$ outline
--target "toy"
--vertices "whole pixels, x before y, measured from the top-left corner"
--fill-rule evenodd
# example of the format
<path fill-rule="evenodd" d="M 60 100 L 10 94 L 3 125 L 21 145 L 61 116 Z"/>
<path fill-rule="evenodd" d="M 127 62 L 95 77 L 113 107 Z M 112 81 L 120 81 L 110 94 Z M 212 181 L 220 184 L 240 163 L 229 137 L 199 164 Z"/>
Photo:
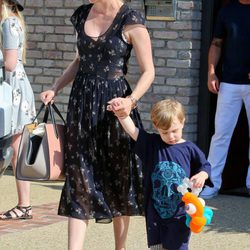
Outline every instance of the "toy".
<path fill-rule="evenodd" d="M 191 228 L 190 229 L 192 232 L 197 233 L 201 232 L 204 226 L 210 224 L 213 216 L 213 211 L 209 208 L 205 206 L 205 201 L 201 198 L 198 197 L 198 196 L 202 189 L 200 188 L 194 188 L 193 184 L 194 183 L 187 178 L 184 178 L 183 183 L 183 184 L 178 186 L 177 189 L 183 195 L 182 200 L 185 204 L 186 212 L 186 225 Z M 191 190 L 191 192 L 188 191 Z"/>

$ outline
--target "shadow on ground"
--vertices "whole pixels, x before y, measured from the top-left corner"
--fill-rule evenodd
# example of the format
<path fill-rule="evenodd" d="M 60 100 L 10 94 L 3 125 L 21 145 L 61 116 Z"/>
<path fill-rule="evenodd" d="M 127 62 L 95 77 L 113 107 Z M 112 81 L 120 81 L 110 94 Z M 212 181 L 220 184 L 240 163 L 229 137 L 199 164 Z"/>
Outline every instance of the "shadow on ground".
<path fill-rule="evenodd" d="M 223 232 L 246 233 L 250 233 L 250 197 L 235 196 L 229 195 L 220 195 L 213 199 L 206 201 L 206 205 L 212 208 L 214 212 L 213 222 L 210 227 L 208 231 L 213 230 L 211 231 Z"/>

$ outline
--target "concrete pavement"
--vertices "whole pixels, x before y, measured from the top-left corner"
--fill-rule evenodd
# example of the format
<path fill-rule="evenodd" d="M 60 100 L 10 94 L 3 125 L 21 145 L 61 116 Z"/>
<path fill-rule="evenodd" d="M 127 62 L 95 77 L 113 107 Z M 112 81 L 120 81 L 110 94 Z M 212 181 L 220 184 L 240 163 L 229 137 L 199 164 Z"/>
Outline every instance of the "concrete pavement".
<path fill-rule="evenodd" d="M 67 219 L 57 215 L 57 206 L 60 196 L 61 189 L 63 184 L 62 182 L 33 182 L 31 186 L 31 198 L 34 218 L 32 220 L 0 222 L 0 250 L 7 250 L 67 250 Z M 219 195 L 217 198 L 207 201 L 207 205 L 213 209 L 214 213 L 213 223 L 205 228 L 203 232 L 192 236 L 189 250 L 250 250 L 250 198 L 246 197 L 223 195 Z M 114 250 L 114 241 L 113 237 L 112 224 L 96 224 L 91 220 L 87 233 L 86 238 L 85 250 Z M 0 180 L 0 211 L 4 211 L 16 205 L 17 199 L 15 185 L 15 179 L 10 169 L 8 169 Z M 127 242 L 127 250 L 147 250 L 146 239 L 145 225 L 143 217 L 132 217 Z"/>

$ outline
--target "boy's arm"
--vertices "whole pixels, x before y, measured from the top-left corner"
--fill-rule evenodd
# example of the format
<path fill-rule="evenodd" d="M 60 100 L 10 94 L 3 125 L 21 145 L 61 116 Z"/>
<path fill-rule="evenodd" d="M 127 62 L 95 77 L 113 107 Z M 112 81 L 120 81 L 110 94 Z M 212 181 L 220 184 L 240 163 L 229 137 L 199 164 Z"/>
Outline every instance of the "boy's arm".
<path fill-rule="evenodd" d="M 133 140 L 137 141 L 138 136 L 139 134 L 139 130 L 135 125 L 133 121 L 130 116 L 125 117 L 127 118 L 119 118 L 118 117 L 119 121 L 124 129 L 130 136 Z"/>

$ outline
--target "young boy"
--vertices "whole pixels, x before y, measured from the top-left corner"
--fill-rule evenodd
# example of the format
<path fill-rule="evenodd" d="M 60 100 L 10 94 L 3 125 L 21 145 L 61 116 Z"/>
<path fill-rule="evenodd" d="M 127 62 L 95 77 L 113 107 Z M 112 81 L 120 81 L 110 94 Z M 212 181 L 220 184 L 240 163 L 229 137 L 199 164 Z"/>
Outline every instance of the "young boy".
<path fill-rule="evenodd" d="M 185 120 L 184 110 L 181 104 L 175 100 L 171 99 L 167 99 L 159 102 L 154 105 L 151 111 L 151 119 L 155 128 L 159 134 L 154 133 L 150 134 L 143 130 L 136 127 L 130 117 L 120 118 L 114 107 L 110 104 L 109 109 L 113 110 L 126 132 L 132 137 L 135 142 L 135 151 L 142 161 L 144 166 L 145 213 L 147 230 L 148 246 L 152 249 L 157 249 L 180 250 L 188 249 L 188 245 L 190 236 L 190 229 L 185 225 L 186 215 L 184 204 L 181 200 L 182 196 L 177 190 L 177 186 L 180 185 L 185 177 L 189 178 L 195 183 L 194 186 L 198 188 L 203 186 L 210 173 L 210 165 L 201 151 L 196 145 L 189 141 L 185 141 L 182 137 L 182 132 Z"/>

